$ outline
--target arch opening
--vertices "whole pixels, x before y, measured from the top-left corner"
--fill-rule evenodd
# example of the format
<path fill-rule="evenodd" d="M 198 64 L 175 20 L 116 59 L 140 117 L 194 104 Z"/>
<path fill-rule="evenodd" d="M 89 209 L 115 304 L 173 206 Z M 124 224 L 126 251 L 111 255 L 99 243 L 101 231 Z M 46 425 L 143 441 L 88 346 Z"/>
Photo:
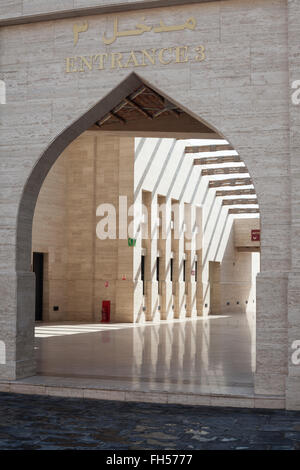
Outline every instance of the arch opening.
<path fill-rule="evenodd" d="M 34 269 L 37 277 L 38 254 L 42 255 L 40 270 L 44 292 L 41 320 L 59 325 L 40 325 L 36 328 L 38 345 L 42 345 L 43 338 L 55 337 L 57 347 L 64 349 L 67 334 L 92 332 L 100 334 L 107 355 L 115 355 L 113 330 L 120 327 L 124 339 L 130 337 L 130 350 L 124 350 L 132 362 L 124 366 L 130 380 L 129 370 L 135 361 L 141 375 L 145 364 L 143 358 L 146 353 L 151 357 L 151 367 L 146 371 L 150 379 L 164 356 L 164 372 L 171 384 L 183 373 L 182 388 L 185 381 L 192 380 L 196 388 L 205 376 L 206 385 L 219 384 L 214 373 L 220 367 L 224 368 L 223 386 L 231 385 L 229 357 L 224 359 L 220 350 L 215 357 L 213 347 L 218 348 L 216 333 L 220 327 L 229 326 L 227 341 L 230 337 L 231 321 L 240 323 L 240 332 L 250 348 L 245 364 L 239 364 L 250 376 L 255 369 L 254 357 L 251 353 L 255 336 L 255 277 L 259 270 L 260 234 L 258 201 L 251 177 L 241 157 L 221 134 L 154 87 L 132 74 L 99 103 L 56 138 L 37 163 L 25 187 L 19 211 L 17 242 L 17 271 L 29 271 L 36 257 Z M 94 370 L 83 361 L 77 372 L 64 370 L 65 375 L 80 376 L 85 368 L 91 376 L 109 376 L 111 364 L 89 358 Z M 39 373 L 49 375 L 59 374 L 62 361 L 54 363 L 50 348 L 48 365 L 39 362 Z M 176 341 L 181 341 L 180 348 L 184 358 L 188 356 L 188 374 L 179 358 L 175 361 L 177 370 L 172 370 L 170 357 L 174 354 Z M 55 226 L 52 235 L 62 239 L 49 251 L 51 234 L 46 219 L 53 208 L 61 213 L 58 218 L 54 211 L 50 218 Z M 101 303 L 111 299 L 111 324 L 101 323 Z M 126 230 L 118 225 L 124 196 L 126 199 Z M 110 204 L 115 222 L 107 220 L 108 207 L 99 208 L 102 204 Z M 142 329 L 129 329 L 119 325 L 138 322 Z M 161 324 L 156 339 L 149 340 L 157 322 Z M 206 347 L 206 363 L 198 360 Z M 172 340 L 167 346 L 164 340 L 171 332 Z M 153 375 L 158 384 L 164 377 Z M 77 322 L 73 330 L 69 322 Z M 133 224 L 127 222 L 134 215 Z"/>

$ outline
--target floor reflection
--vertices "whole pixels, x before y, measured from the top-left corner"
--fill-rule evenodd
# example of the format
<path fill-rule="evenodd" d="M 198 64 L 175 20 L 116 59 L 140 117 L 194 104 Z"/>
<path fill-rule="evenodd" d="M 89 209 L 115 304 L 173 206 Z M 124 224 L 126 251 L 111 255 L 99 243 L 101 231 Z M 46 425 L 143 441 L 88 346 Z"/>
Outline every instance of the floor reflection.
<path fill-rule="evenodd" d="M 253 335 L 245 315 L 212 316 L 206 319 L 165 321 L 160 323 L 153 322 L 141 325 L 123 324 L 41 324 L 36 327 L 36 350 L 38 369 L 38 374 L 46 376 L 94 379 L 100 379 L 108 386 L 111 382 L 115 386 L 125 387 L 130 384 L 131 388 L 143 390 L 180 391 L 211 393 L 226 393 L 231 390 L 242 393 L 253 387 L 253 372 L 254 358 Z"/>

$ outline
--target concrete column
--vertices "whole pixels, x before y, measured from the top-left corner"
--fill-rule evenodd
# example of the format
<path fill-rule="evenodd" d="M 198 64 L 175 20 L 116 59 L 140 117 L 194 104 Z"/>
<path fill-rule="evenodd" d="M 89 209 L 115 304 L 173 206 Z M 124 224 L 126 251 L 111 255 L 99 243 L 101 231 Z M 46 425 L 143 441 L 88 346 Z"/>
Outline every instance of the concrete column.
<path fill-rule="evenodd" d="M 300 307 L 300 270 L 297 272 L 295 271 L 289 274 L 288 283 L 288 335 L 287 339 L 288 343 L 288 375 L 286 383 L 286 403 L 287 409 L 296 409 L 300 410 L 300 371 L 299 356 L 300 356 L 299 352 L 300 330 L 300 321 L 299 317 Z"/>
<path fill-rule="evenodd" d="M 1 300 L 0 313 L 0 340 L 1 344 L 0 367 L 0 379 L 13 380 L 32 375 L 34 375 L 36 366 L 34 355 L 34 323 L 35 301 L 35 275 L 31 272 L 6 272 L 2 271 L 0 274 L 0 296 Z"/>
<path fill-rule="evenodd" d="M 195 246 L 196 242 L 195 237 L 196 215 L 195 207 L 189 204 L 185 204 L 185 223 L 186 227 L 185 238 L 186 269 L 185 277 L 186 289 L 186 317 L 197 317 L 196 302 L 196 293 L 195 270 L 195 263 L 196 259 Z"/>
<path fill-rule="evenodd" d="M 285 384 L 287 369 L 287 300 L 288 274 L 274 271 L 263 271 L 257 275 L 257 287 L 256 336 L 256 359 L 255 394 L 265 394 L 285 397 Z"/>
<path fill-rule="evenodd" d="M 300 211 L 299 207 L 300 199 L 300 170 L 298 174 L 295 173 L 292 178 L 292 220 L 291 243 L 291 250 L 292 270 L 288 275 L 288 288 L 287 303 L 288 313 L 287 326 L 288 332 L 286 340 L 287 341 L 286 356 L 287 354 L 288 375 L 286 381 L 286 408 L 300 410 L 300 372 L 299 353 L 300 329 L 300 251 L 299 247 L 300 235 Z M 296 161 L 299 157 L 300 139 L 297 146 L 299 150 L 291 155 L 293 167 L 300 164 Z M 298 119 L 299 124 L 297 133 L 300 133 L 300 119 Z M 297 111 L 300 117 L 300 105 Z"/>
<path fill-rule="evenodd" d="M 196 245 L 195 250 L 196 248 L 197 262 L 197 272 L 196 295 L 196 304 L 197 316 L 203 316 L 203 292 L 202 269 L 202 236 L 203 238 L 202 231 L 202 210 L 200 207 L 196 207 L 196 224 L 197 230 L 196 241 Z"/>
<path fill-rule="evenodd" d="M 173 200 L 172 205 L 174 229 L 173 230 L 172 248 L 173 254 L 173 277 L 174 311 L 174 318 L 185 318 L 186 314 L 185 303 L 185 282 L 183 281 L 184 241 L 184 233 L 183 229 L 184 221 L 184 204 Z"/>
<path fill-rule="evenodd" d="M 159 203 L 161 210 L 160 217 L 161 223 L 159 233 L 159 238 L 158 243 L 160 255 L 160 274 L 161 296 L 161 318 L 167 320 L 174 318 L 174 312 L 172 308 L 173 301 L 172 296 L 172 283 L 170 278 L 171 268 L 170 266 L 171 260 L 171 203 L 170 198 L 166 203 L 166 198 L 159 198 Z"/>
<path fill-rule="evenodd" d="M 134 232 L 136 235 L 136 242 L 134 248 L 132 248 L 133 252 L 133 294 L 134 296 L 133 313 L 134 322 L 140 323 L 144 323 L 146 320 L 146 315 L 143 308 L 144 307 L 143 298 L 143 283 L 141 279 L 141 262 L 142 248 L 141 227 L 142 205 L 142 196 L 140 192 L 139 195 L 135 195 L 135 225 Z"/>
<path fill-rule="evenodd" d="M 149 192 L 143 192 L 143 204 L 146 206 L 148 215 L 148 237 L 145 241 L 146 250 L 145 269 L 145 285 L 146 307 L 146 319 L 149 321 L 156 321 L 160 319 L 160 312 L 158 309 L 159 304 L 158 287 L 158 283 L 156 279 L 157 246 L 158 229 L 157 222 L 157 201 L 156 196 Z"/>
<path fill-rule="evenodd" d="M 216 235 L 222 226 L 220 221 L 221 205 L 221 200 L 215 198 L 215 192 L 207 189 L 207 197 L 202 209 L 202 267 L 203 301 L 202 299 L 203 305 L 202 310 L 204 316 L 208 316 L 211 311 L 211 301 L 210 296 L 211 292 L 210 269 L 210 261 L 215 259 L 215 251 L 217 242 Z"/>
<path fill-rule="evenodd" d="M 213 315 L 218 315 L 221 311 L 221 285 L 220 281 L 221 271 L 221 266 L 219 262 L 209 261 L 209 275 L 210 297 L 210 309 L 209 313 Z"/>
<path fill-rule="evenodd" d="M 290 130 L 290 161 L 291 183 L 291 269 L 288 278 L 288 318 L 287 325 L 288 329 L 287 342 L 287 350 L 288 376 L 286 382 L 286 409 L 300 409 L 300 366 L 295 355 L 297 342 L 300 341 L 300 246 L 300 168 L 299 158 L 300 138 L 300 105 L 290 99 L 290 104 L 289 108 L 290 114 L 289 122 Z M 300 3 L 294 0 L 288 0 L 288 34 L 289 68 L 289 84 L 292 88 L 294 82 L 300 80 L 299 34 L 300 22 Z M 291 88 L 290 95 L 295 90 Z"/>

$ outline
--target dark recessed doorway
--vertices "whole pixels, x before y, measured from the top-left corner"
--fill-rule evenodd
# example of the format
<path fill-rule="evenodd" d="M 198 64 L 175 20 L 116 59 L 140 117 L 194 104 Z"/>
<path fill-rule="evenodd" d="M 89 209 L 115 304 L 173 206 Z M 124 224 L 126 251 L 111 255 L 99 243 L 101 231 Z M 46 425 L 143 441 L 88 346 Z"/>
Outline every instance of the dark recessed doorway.
<path fill-rule="evenodd" d="M 44 253 L 33 252 L 33 270 L 35 274 L 36 278 L 36 285 L 35 308 L 35 321 L 43 321 L 43 279 L 44 257 Z"/>

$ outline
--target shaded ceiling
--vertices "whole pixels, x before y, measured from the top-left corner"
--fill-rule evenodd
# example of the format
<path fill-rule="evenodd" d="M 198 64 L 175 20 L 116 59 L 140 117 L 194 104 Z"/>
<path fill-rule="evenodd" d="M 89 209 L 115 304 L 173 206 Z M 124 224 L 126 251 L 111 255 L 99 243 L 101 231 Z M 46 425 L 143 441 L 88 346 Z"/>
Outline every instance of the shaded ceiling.
<path fill-rule="evenodd" d="M 143 84 L 137 90 L 126 97 L 116 106 L 100 120 L 95 123 L 90 130 L 122 132 L 137 135 L 144 132 L 144 136 L 151 135 L 159 135 L 163 134 L 166 137 L 175 132 L 179 138 L 188 137 L 215 139 L 223 139 L 215 131 L 194 118 L 179 107 L 149 87 Z"/>

